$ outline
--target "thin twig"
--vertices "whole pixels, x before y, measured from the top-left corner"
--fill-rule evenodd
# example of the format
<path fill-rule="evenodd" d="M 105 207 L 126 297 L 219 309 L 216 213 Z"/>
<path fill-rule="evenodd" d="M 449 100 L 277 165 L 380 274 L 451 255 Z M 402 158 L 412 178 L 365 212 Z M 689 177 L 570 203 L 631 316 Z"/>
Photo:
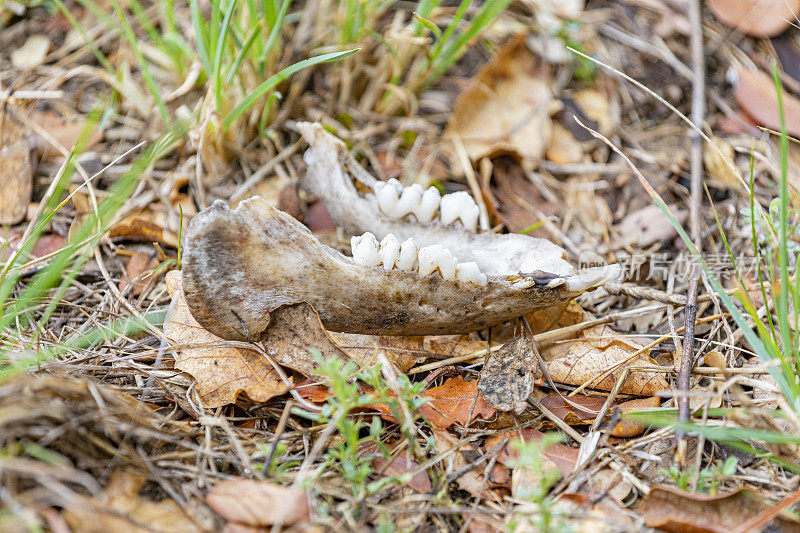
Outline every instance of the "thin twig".
<path fill-rule="evenodd" d="M 687 304 L 685 310 L 685 330 L 682 362 L 677 382 L 678 390 L 682 393 L 678 398 L 679 421 L 686 422 L 689 417 L 689 399 L 688 394 L 691 370 L 694 363 L 694 347 L 695 319 L 697 311 L 697 293 L 700 270 L 693 267 L 687 294 Z M 699 0 L 691 0 L 688 9 L 692 32 L 690 39 L 693 71 L 692 90 L 692 121 L 696 129 L 701 129 L 705 111 L 705 67 L 702 32 L 702 24 Z M 702 249 L 702 232 L 700 216 L 700 207 L 702 200 L 702 160 L 703 140 L 696 130 L 690 130 L 691 146 L 691 208 L 690 223 L 693 241 L 699 253 Z M 676 458 L 681 465 L 686 462 L 686 440 L 682 431 L 675 431 L 678 442 Z"/>

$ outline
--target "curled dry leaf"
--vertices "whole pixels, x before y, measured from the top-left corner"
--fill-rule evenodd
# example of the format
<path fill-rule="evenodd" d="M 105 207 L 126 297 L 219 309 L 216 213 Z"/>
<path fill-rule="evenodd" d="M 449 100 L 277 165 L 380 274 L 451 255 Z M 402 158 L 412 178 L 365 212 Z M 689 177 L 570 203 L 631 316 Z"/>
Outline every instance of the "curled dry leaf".
<path fill-rule="evenodd" d="M 203 531 L 181 508 L 175 501 L 168 499 L 156 502 L 141 496 L 140 492 L 147 481 L 145 477 L 135 473 L 118 470 L 112 473 L 104 490 L 99 496 L 92 498 L 75 495 L 81 500 L 64 511 L 64 518 L 72 530 L 88 533 L 145 533 L 156 531 L 167 533 L 193 533 Z"/>
<path fill-rule="evenodd" d="M 24 219 L 31 199 L 33 182 L 32 171 L 30 163 L 29 146 L 25 137 L 23 128 L 15 122 L 9 114 L 0 110 L 0 184 L 0 225 L 16 224 Z"/>
<path fill-rule="evenodd" d="M 451 120 L 444 136 L 462 142 L 467 154 L 473 161 L 501 153 L 511 153 L 534 162 L 540 160 L 550 137 L 552 125 L 550 115 L 553 100 L 551 90 L 551 74 L 546 64 L 538 60 L 528 49 L 523 36 L 519 35 L 508 42 L 487 65 L 482 68 L 469 88 L 458 97 Z"/>
<path fill-rule="evenodd" d="M 707 5 L 714 15 L 727 26 L 756 37 L 772 37 L 778 35 L 788 28 L 795 19 L 796 15 L 800 9 L 800 0 L 708 0 Z"/>
<path fill-rule="evenodd" d="M 764 72 L 757 70 L 751 70 L 739 65 L 736 69 L 737 79 L 734 95 L 737 102 L 748 116 L 757 124 L 775 131 L 780 131 L 781 124 L 776 90 L 771 76 Z M 786 93 L 784 88 L 783 96 L 787 131 L 789 135 L 800 138 L 800 99 Z"/>
<path fill-rule="evenodd" d="M 711 136 L 711 144 L 705 143 L 703 146 L 703 162 L 711 183 L 716 187 L 725 188 L 741 188 L 743 183 L 739 173 L 734 164 L 734 150 L 730 143 L 719 137 Z"/>
<path fill-rule="evenodd" d="M 530 342 L 523 334 L 503 345 L 498 351 L 487 354 L 478 382 L 478 388 L 488 403 L 502 411 L 516 411 L 520 413 L 525 409 L 527 400 L 533 389 L 533 382 L 532 369 L 535 362 Z"/>
<path fill-rule="evenodd" d="M 615 426 L 611 432 L 611 436 L 622 438 L 632 438 L 640 436 L 645 432 L 646 428 L 643 424 L 627 419 L 623 417 Z M 618 407 L 622 414 L 634 411 L 643 411 L 660 407 L 660 398 L 656 397 L 640 398 L 621 403 Z"/>
<path fill-rule="evenodd" d="M 244 392 L 253 401 L 264 402 L 287 391 L 287 387 L 282 381 L 270 364 L 257 351 L 221 346 L 224 340 L 203 329 L 192 316 L 183 296 L 180 271 L 170 271 L 166 277 L 167 287 L 173 300 L 172 310 L 164 325 L 164 332 L 173 344 L 179 346 L 175 366 L 179 369 L 193 376 L 197 383 L 197 390 L 206 408 L 217 407 L 235 402 L 239 393 Z"/>
<path fill-rule="evenodd" d="M 767 509 L 769 505 L 754 491 L 744 488 L 725 495 L 709 495 L 683 491 L 674 487 L 662 486 L 653 486 L 642 502 L 641 511 L 644 516 L 646 525 L 664 531 L 676 533 L 727 533 L 735 531 L 749 520 Z M 770 531 L 791 532 L 800 530 L 800 522 L 779 515 L 770 525 Z"/>
<path fill-rule="evenodd" d="M 548 371 L 555 382 L 571 385 L 581 385 L 590 381 L 590 388 L 602 390 L 611 390 L 627 366 L 658 366 L 640 344 L 625 339 L 618 333 L 606 326 L 597 326 L 583 331 L 578 339 L 556 343 L 542 348 L 541 353 Z M 658 392 L 670 388 L 661 372 L 631 371 L 620 392 L 626 394 L 653 396 Z"/>
<path fill-rule="evenodd" d="M 216 512 L 228 520 L 242 525 L 258 527 L 270 526 L 277 523 L 288 525 L 296 524 L 309 520 L 310 506 L 305 493 L 301 490 L 283 486 L 267 481 L 261 481 L 235 478 L 219 482 L 211 489 L 206 498 L 207 504 Z"/>
<path fill-rule="evenodd" d="M 66 150 L 71 150 L 77 143 L 86 125 L 85 117 L 79 116 L 72 118 L 59 115 L 51 111 L 35 111 L 30 119 L 38 125 Z M 41 157 L 46 160 L 51 160 L 62 156 L 58 149 L 45 139 L 37 136 L 33 145 L 41 152 Z M 86 148 L 90 148 L 97 144 L 104 136 L 101 130 L 95 130 L 87 141 Z"/>

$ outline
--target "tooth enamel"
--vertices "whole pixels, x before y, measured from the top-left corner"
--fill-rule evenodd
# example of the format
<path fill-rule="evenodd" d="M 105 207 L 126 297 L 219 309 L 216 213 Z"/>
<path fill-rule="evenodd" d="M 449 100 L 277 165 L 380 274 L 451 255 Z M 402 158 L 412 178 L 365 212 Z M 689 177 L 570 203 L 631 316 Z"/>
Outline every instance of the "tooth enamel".
<path fill-rule="evenodd" d="M 418 247 L 413 238 L 410 238 L 404 241 L 400 247 L 400 251 L 399 256 L 395 263 L 396 268 L 406 271 L 412 271 L 418 255 Z"/>
<path fill-rule="evenodd" d="M 475 231 L 479 214 L 479 208 L 467 191 L 460 191 L 458 192 L 449 194 L 442 197 L 440 205 L 440 216 L 441 222 L 447 225 L 452 223 L 456 220 L 460 220 L 465 227 L 470 230 Z"/>
<path fill-rule="evenodd" d="M 620 264 L 613 264 L 604 266 L 591 268 L 580 271 L 577 275 L 569 276 L 565 278 L 566 284 L 570 292 L 581 292 L 593 287 L 601 285 L 607 281 L 620 278 L 622 272 Z"/>
<path fill-rule="evenodd" d="M 427 276 L 431 274 L 438 268 L 444 280 L 454 280 L 456 271 L 457 261 L 450 251 L 441 247 L 440 245 L 432 245 L 432 246 L 421 248 L 418 253 L 419 269 L 418 271 L 421 276 Z"/>
<path fill-rule="evenodd" d="M 441 249 L 441 246 L 437 245 L 432 245 L 432 246 L 421 248 L 418 253 L 419 268 L 418 272 L 420 276 L 427 276 L 433 273 L 438 267 L 438 263 L 436 255 L 437 251 Z"/>
<path fill-rule="evenodd" d="M 429 187 L 422 195 L 418 205 L 416 207 L 413 212 L 418 221 L 423 222 L 429 222 L 433 219 L 441 201 L 441 196 L 435 187 Z"/>
<path fill-rule="evenodd" d="M 379 263 L 383 264 L 383 268 L 386 270 L 391 270 L 394 266 L 400 254 L 400 241 L 392 234 L 387 234 L 380 243 L 380 247 L 378 254 Z"/>
<path fill-rule="evenodd" d="M 414 184 L 404 189 L 397 204 L 397 211 L 403 216 L 413 213 L 415 209 L 419 206 L 422 197 L 423 191 L 422 187 L 418 184 Z"/>
<path fill-rule="evenodd" d="M 463 263 L 457 263 L 455 274 L 457 280 L 464 282 L 470 282 L 484 287 L 487 283 L 487 278 L 485 274 L 481 273 L 476 262 L 467 262 Z"/>
<path fill-rule="evenodd" d="M 378 241 L 372 233 L 367 232 L 360 236 L 355 236 L 351 238 L 351 246 L 353 258 L 356 263 L 371 267 L 379 265 L 379 259 L 378 255 L 379 247 Z"/>
<path fill-rule="evenodd" d="M 566 278 L 555 278 L 551 280 L 545 285 L 546 290 L 547 289 L 553 289 L 558 287 L 562 285 L 566 282 Z"/>
<path fill-rule="evenodd" d="M 382 212 L 388 216 L 396 218 L 403 215 L 397 215 L 398 211 L 399 191 L 395 185 L 389 182 L 383 182 L 379 181 L 375 183 L 374 188 L 375 196 L 379 207 Z"/>

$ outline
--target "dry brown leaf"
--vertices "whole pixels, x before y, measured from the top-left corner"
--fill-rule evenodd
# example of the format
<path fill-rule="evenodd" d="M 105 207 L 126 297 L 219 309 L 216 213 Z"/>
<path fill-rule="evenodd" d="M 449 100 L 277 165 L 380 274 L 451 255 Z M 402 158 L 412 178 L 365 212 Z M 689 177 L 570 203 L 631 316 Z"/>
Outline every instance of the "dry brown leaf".
<path fill-rule="evenodd" d="M 328 332 L 328 334 L 336 344 L 362 367 L 372 367 L 378 362 L 378 357 L 381 353 L 401 371 L 405 372 L 414 366 L 419 360 L 431 356 L 430 352 L 423 347 L 424 337 L 387 336 L 354 334 L 339 332 Z"/>
<path fill-rule="evenodd" d="M 615 225 L 614 230 L 619 237 L 615 241 L 617 248 L 623 248 L 629 246 L 643 248 L 655 243 L 667 241 L 677 236 L 677 231 L 672 225 L 667 217 L 657 205 L 651 205 L 628 214 L 619 224 Z M 672 210 L 679 223 L 683 223 L 687 215 L 686 211 L 678 211 Z"/>
<path fill-rule="evenodd" d="M 730 143 L 719 137 L 711 136 L 711 145 L 707 144 L 703 144 L 703 160 L 705 168 L 709 176 L 710 181 L 714 186 L 722 188 L 738 188 L 742 186 L 742 182 L 734 164 L 734 150 Z"/>
<path fill-rule="evenodd" d="M 501 464 L 507 465 L 511 459 L 516 459 L 519 454 L 511 444 L 515 441 L 521 441 L 526 442 L 537 441 L 544 437 L 544 433 L 535 429 L 528 428 L 520 430 L 498 433 L 488 437 L 484 443 L 484 450 L 488 452 L 493 449 L 504 440 L 509 439 L 498 456 L 497 461 Z M 556 442 L 544 450 L 544 455 L 561 470 L 563 475 L 569 475 L 575 470 L 579 450 Z"/>
<path fill-rule="evenodd" d="M 201 528 L 187 516 L 175 501 L 168 499 L 156 502 L 142 497 L 138 494 L 145 485 L 146 479 L 142 476 L 131 472 L 118 470 L 110 476 L 107 486 L 98 498 L 81 497 L 83 505 L 74 505 L 64 511 L 64 518 L 73 531 L 79 531 L 85 533 L 146 533 L 156 531 L 163 533 L 185 533 L 200 532 Z"/>
<path fill-rule="evenodd" d="M 421 394 L 428 402 L 419 408 L 419 412 L 427 419 L 434 428 L 446 429 L 455 424 L 465 426 L 477 418 L 488 420 L 496 413 L 496 409 L 487 402 L 477 388 L 477 381 L 467 382 L 460 376 L 447 379 L 441 386 L 430 388 Z M 396 421 L 391 410 L 386 404 L 376 404 L 371 407 L 382 413 L 382 417 L 391 421 Z"/>
<path fill-rule="evenodd" d="M 79 116 L 72 118 L 61 116 L 51 111 L 35 111 L 30 119 L 38 125 L 52 137 L 65 149 L 69 151 L 76 145 L 86 125 L 85 117 Z M 46 140 L 37 137 L 35 143 L 41 153 L 41 157 L 46 160 L 62 157 L 61 153 Z M 87 142 L 86 147 L 90 148 L 95 145 L 102 139 L 103 135 L 101 131 L 95 129 Z"/>
<path fill-rule="evenodd" d="M 644 516 L 646 525 L 664 531 L 678 533 L 729 533 L 769 507 L 757 493 L 749 489 L 744 488 L 728 494 L 714 496 L 683 491 L 674 487 L 662 486 L 652 486 L 649 494 L 644 497 L 640 510 Z M 772 522 L 770 531 L 790 533 L 800 530 L 800 523 L 783 517 L 779 517 Z"/>
<path fill-rule="evenodd" d="M 4 112 L 0 112 L 0 184 L 0 225 L 9 225 L 18 223 L 24 219 L 31 199 L 33 181 L 29 154 L 30 150 L 24 134 L 24 129 L 13 120 L 10 115 Z"/>
<path fill-rule="evenodd" d="M 560 305 L 534 312 L 527 315 L 526 318 L 534 335 L 580 323 L 585 320 L 585 314 L 582 307 L 578 304 L 576 300 L 571 300 Z"/>
<path fill-rule="evenodd" d="M 303 490 L 283 486 L 267 481 L 261 481 L 235 478 L 222 481 L 216 484 L 207 495 L 206 502 L 213 510 L 228 520 L 246 526 L 270 526 L 277 523 L 288 525 L 295 524 L 309 520 L 310 505 Z"/>
<path fill-rule="evenodd" d="M 488 403 L 501 411 L 515 411 L 520 414 L 525 408 L 527 400 L 533 389 L 532 368 L 535 362 L 530 343 L 525 336 L 521 335 L 505 344 L 498 350 L 487 355 L 478 382 L 478 388 Z"/>
<path fill-rule="evenodd" d="M 625 340 L 620 334 L 606 326 L 597 326 L 583 331 L 577 340 L 555 343 L 542 349 L 541 354 L 545 361 L 545 365 L 553 381 L 571 385 L 581 385 L 591 380 L 591 388 L 602 390 L 611 390 L 622 373 L 627 366 L 657 366 L 656 362 L 650 358 L 647 350 L 640 353 L 641 345 L 632 341 Z M 653 396 L 658 392 L 669 388 L 662 372 L 631 371 L 620 392 L 627 394 L 646 396 Z M 601 380 L 597 379 L 601 376 L 606 376 Z"/>
<path fill-rule="evenodd" d="M 540 222 L 543 217 L 551 216 L 557 212 L 557 207 L 543 197 L 538 188 L 525 177 L 520 166 L 503 159 L 498 159 L 494 165 L 491 185 L 484 188 L 487 198 L 487 206 L 495 217 L 507 227 L 510 232 L 518 233 L 530 228 Z M 536 237 L 545 238 L 549 235 L 543 228 L 537 227 L 526 234 Z"/>
<path fill-rule="evenodd" d="M 432 388 L 425 391 L 422 396 L 429 401 L 418 410 L 435 427 L 445 429 L 456 423 L 463 426 L 478 418 L 488 420 L 496 413 L 496 409 L 489 404 L 477 388 L 478 381 L 466 382 L 462 376 L 447 379 L 441 386 Z"/>
<path fill-rule="evenodd" d="M 734 94 L 735 99 L 744 111 L 756 124 L 780 132 L 781 126 L 776 90 L 771 76 L 764 72 L 756 70 L 752 70 L 739 66 L 736 70 L 738 77 Z M 783 96 L 787 131 L 789 135 L 800 138 L 800 99 L 784 92 Z"/>
<path fill-rule="evenodd" d="M 552 126 L 550 115 L 552 101 L 550 72 L 547 66 L 541 62 L 527 49 L 523 36 L 518 36 L 503 46 L 491 62 L 482 68 L 475 78 L 471 86 L 458 97 L 451 120 L 444 135 L 451 139 L 458 138 L 463 143 L 467 154 L 473 161 L 501 153 L 511 153 L 535 163 L 540 160 L 550 137 Z"/>
<path fill-rule="evenodd" d="M 132 285 L 131 294 L 138 297 L 143 291 L 155 281 L 155 276 L 148 279 L 144 279 L 144 275 L 146 271 L 151 271 L 158 266 L 159 262 L 158 257 L 153 257 L 143 252 L 136 251 L 131 255 L 126 266 L 125 273 L 126 279 L 120 283 L 119 287 L 121 291 L 125 291 L 128 287 Z"/>
<path fill-rule="evenodd" d="M 543 406 L 547 408 L 556 416 L 571 425 L 578 425 L 589 424 L 597 417 L 605 402 L 604 398 L 581 395 L 569 396 L 568 400 L 558 394 L 544 396 L 540 401 Z"/>
<path fill-rule="evenodd" d="M 623 417 L 611 431 L 611 436 L 622 438 L 630 438 L 637 437 L 643 434 L 646 429 L 644 425 L 624 418 Z M 656 397 L 629 400 L 618 405 L 618 409 L 623 413 L 634 411 L 639 411 L 657 408 L 660 406 L 660 398 Z"/>
<path fill-rule="evenodd" d="M 800 0 L 708 0 L 707 5 L 714 15 L 727 26 L 755 37 L 773 37 L 785 31 L 795 19 L 795 15 L 800 9 Z"/>
<path fill-rule="evenodd" d="M 43 62 L 50 47 L 50 40 L 48 36 L 43 34 L 35 34 L 29 36 L 23 45 L 12 52 L 10 56 L 12 64 L 15 68 L 26 70 L 34 68 Z"/>
<path fill-rule="evenodd" d="M 574 95 L 574 100 L 579 106 L 581 111 L 590 119 L 596 122 L 600 133 L 607 137 L 613 134 L 616 127 L 616 123 L 611 112 L 611 98 L 596 89 L 589 88 L 578 91 Z"/>
<path fill-rule="evenodd" d="M 193 376 L 197 383 L 196 387 L 205 407 L 211 408 L 234 403 L 240 392 L 244 392 L 253 401 L 264 402 L 289 390 L 272 367 L 258 352 L 233 347 L 213 346 L 224 341 L 201 327 L 191 315 L 182 292 L 181 275 L 179 271 L 170 271 L 166 277 L 167 286 L 174 303 L 174 307 L 164 326 L 165 335 L 176 345 L 192 345 L 178 350 L 175 367 Z"/>
<path fill-rule="evenodd" d="M 371 461 L 371 464 L 376 473 L 384 476 L 401 477 L 419 468 L 419 463 L 414 460 L 409 458 L 407 452 L 403 451 L 391 460 L 382 456 L 378 456 Z M 423 470 L 415 473 L 408 482 L 403 483 L 416 492 L 424 494 L 432 489 L 432 484 L 427 472 Z"/>
<path fill-rule="evenodd" d="M 554 123 L 553 128 L 552 135 L 546 149 L 545 154 L 546 159 L 558 164 L 573 164 L 581 162 L 584 154 L 583 145 L 565 128 L 560 123 Z"/>
<path fill-rule="evenodd" d="M 147 208 L 127 216 L 110 228 L 108 234 L 109 238 L 118 238 L 135 241 L 158 242 L 172 248 L 179 248 L 177 229 L 170 228 L 165 216 L 150 208 Z"/>

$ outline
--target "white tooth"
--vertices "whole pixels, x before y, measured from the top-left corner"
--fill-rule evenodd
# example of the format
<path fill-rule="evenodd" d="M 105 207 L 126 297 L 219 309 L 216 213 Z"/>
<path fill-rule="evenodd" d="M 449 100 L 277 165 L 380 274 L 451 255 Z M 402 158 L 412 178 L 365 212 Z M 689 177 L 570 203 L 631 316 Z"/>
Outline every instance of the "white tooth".
<path fill-rule="evenodd" d="M 382 263 L 385 270 L 391 270 L 394 266 L 400 254 L 400 241 L 392 234 L 387 234 L 381 242 L 380 245 L 380 249 L 378 253 L 379 262 Z"/>
<path fill-rule="evenodd" d="M 464 263 L 458 263 L 456 267 L 456 279 L 463 282 L 470 282 L 484 287 L 487 283 L 487 278 L 485 274 L 481 273 L 476 262 L 466 262 Z"/>
<path fill-rule="evenodd" d="M 456 193 L 442 196 L 439 207 L 440 211 L 440 219 L 443 224 L 448 225 L 452 223 L 459 218 L 460 210 L 459 202 Z"/>
<path fill-rule="evenodd" d="M 450 224 L 459 218 L 466 229 L 476 230 L 477 225 L 477 221 L 479 213 L 479 208 L 467 191 L 457 191 L 459 192 L 449 194 L 442 197 L 440 207 L 440 217 L 443 224 Z"/>
<path fill-rule="evenodd" d="M 558 287 L 562 285 L 566 282 L 566 278 L 554 278 L 545 285 L 545 289 L 553 289 Z"/>
<path fill-rule="evenodd" d="M 431 245 L 433 246 L 424 247 L 419 250 L 418 255 L 419 267 L 418 272 L 420 276 L 427 276 L 433 273 L 438 267 L 438 253 L 442 249 L 441 245 Z"/>
<path fill-rule="evenodd" d="M 417 184 L 414 184 L 404 189 L 397 204 L 397 211 L 402 214 L 402 216 L 412 213 L 419 207 L 423 192 L 421 185 Z"/>
<path fill-rule="evenodd" d="M 443 279 L 452 281 L 456 279 L 457 260 L 448 249 L 441 249 L 437 254 L 438 262 L 438 266 Z"/>
<path fill-rule="evenodd" d="M 377 266 L 379 263 L 378 251 L 379 247 L 378 241 L 372 233 L 367 232 L 360 236 L 355 236 L 351 238 L 351 246 L 354 262 L 371 267 Z"/>
<path fill-rule="evenodd" d="M 395 263 L 395 266 L 400 269 L 405 271 L 409 271 L 413 270 L 414 264 L 417 259 L 418 251 L 418 247 L 413 238 L 410 238 L 404 241 L 400 247 L 400 251 L 399 256 Z"/>
<path fill-rule="evenodd" d="M 381 211 L 388 216 L 395 218 L 398 218 L 397 212 L 398 212 L 397 206 L 399 198 L 399 193 L 396 187 L 389 183 L 377 181 L 373 188 L 378 205 Z"/>
<path fill-rule="evenodd" d="M 434 217 L 442 198 L 438 191 L 435 187 L 429 187 L 422 195 L 419 204 L 413 212 L 418 221 L 423 222 L 430 222 Z"/>
<path fill-rule="evenodd" d="M 393 186 L 398 193 L 399 194 L 403 191 L 403 187 L 400 181 L 395 178 L 391 178 L 385 182 L 389 185 Z"/>
<path fill-rule="evenodd" d="M 473 232 L 477 231 L 477 225 L 480 211 L 478 206 L 470 196 L 471 205 L 467 206 L 463 206 L 460 216 L 460 219 L 465 228 Z"/>
<path fill-rule="evenodd" d="M 582 270 L 576 275 L 565 277 L 566 284 L 570 292 L 582 292 L 590 288 L 596 287 L 610 280 L 619 279 L 622 273 L 621 266 L 617 264 L 591 268 Z"/>

